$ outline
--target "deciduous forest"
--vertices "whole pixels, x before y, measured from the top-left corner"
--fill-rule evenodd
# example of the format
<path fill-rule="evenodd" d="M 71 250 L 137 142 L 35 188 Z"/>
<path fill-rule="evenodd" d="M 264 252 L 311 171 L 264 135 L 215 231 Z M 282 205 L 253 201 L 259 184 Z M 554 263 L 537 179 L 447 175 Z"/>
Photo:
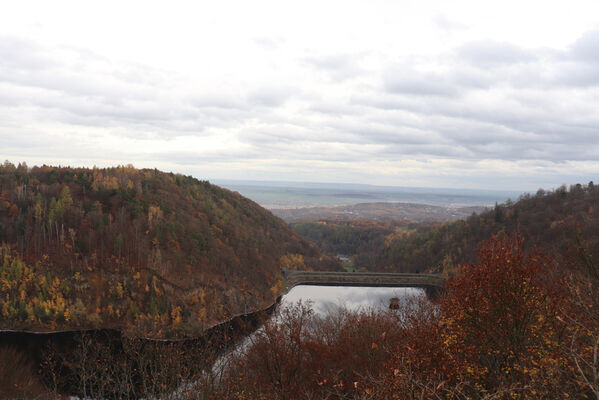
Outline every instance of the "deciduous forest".
<path fill-rule="evenodd" d="M 372 221 L 350 221 L 328 220 L 299 222 L 290 224 L 297 232 L 317 244 L 329 254 L 343 254 L 352 256 L 356 267 L 363 267 L 372 271 L 417 272 L 440 272 L 451 269 L 460 264 L 475 262 L 477 245 L 482 241 L 490 239 L 492 235 L 519 232 L 528 238 L 525 246 L 542 248 L 552 256 L 561 259 L 572 257 L 581 241 L 593 253 L 599 252 L 599 215 L 597 208 L 599 201 L 599 189 L 591 182 L 586 185 L 563 186 L 551 191 L 540 190 L 534 195 L 524 194 L 516 202 L 508 201 L 480 214 L 474 214 L 462 220 L 444 223 L 416 223 L 395 222 L 383 223 Z"/>
<path fill-rule="evenodd" d="M 481 244 L 477 252 L 477 262 L 460 266 L 449 280 L 445 294 L 434 304 L 416 301 L 398 310 L 366 310 L 358 312 L 341 312 L 322 317 L 313 314 L 309 308 L 302 304 L 282 310 L 279 323 L 268 322 L 248 350 L 242 353 L 227 376 L 229 380 L 217 397 L 251 399 L 498 399 L 586 399 L 599 398 L 598 352 L 599 344 L 599 268 L 581 247 L 581 257 L 569 263 L 557 262 L 542 251 L 529 251 L 522 236 L 515 234 L 500 238 L 496 236 Z"/>
<path fill-rule="evenodd" d="M 239 195 L 191 177 L 129 167 L 98 169 L 15 166 L 7 162 L 0 167 L 0 319 L 3 329 L 48 331 L 89 327 L 116 328 L 111 335 L 102 330 L 79 333 L 57 347 L 47 346 L 34 359 L 25 347 L 0 345 L 0 397 L 50 399 L 68 393 L 86 398 L 137 399 L 480 399 L 599 398 L 599 265 L 594 257 L 599 243 L 597 208 L 599 192 L 592 183 L 536 193 L 458 222 L 426 225 L 364 221 L 322 221 L 294 224 L 295 230 L 321 245 L 329 257 L 269 212 Z M 341 269 L 333 254 L 352 254 L 354 263 L 379 271 L 421 271 L 445 273 L 448 283 L 438 298 L 414 300 L 398 310 L 343 310 L 322 316 L 315 314 L 307 303 L 277 309 L 244 346 L 236 348 L 226 331 L 211 339 L 172 341 L 146 339 L 192 336 L 231 316 L 270 305 L 282 290 L 281 269 Z"/>
<path fill-rule="evenodd" d="M 6 161 L 0 171 L 0 329 L 52 330 L 69 328 L 118 327 L 140 334 L 164 337 L 198 335 L 207 327 L 237 314 L 265 308 L 281 293 L 281 267 L 336 269 L 339 265 L 334 258 L 323 256 L 315 246 L 302 239 L 277 217 L 248 199 L 238 194 L 188 176 L 124 167 L 93 169 L 44 166 L 29 168 L 24 163 L 16 166 Z"/>
<path fill-rule="evenodd" d="M 145 343 L 130 338 L 117 347 L 98 336 L 83 336 L 66 364 L 56 363 L 62 353 L 49 353 L 42 370 L 46 372 L 46 383 L 42 385 L 31 362 L 14 349 L 0 349 L 0 360 L 16 362 L 21 374 L 15 377 L 14 368 L 0 367 L 0 391 L 21 398 L 53 399 L 64 378 L 82 397 L 135 399 L 153 397 L 176 400 L 189 399 L 363 399 L 599 399 L 599 313 L 599 268 L 584 248 L 580 248 L 580 257 L 569 263 L 559 263 L 541 251 L 528 251 L 521 235 L 510 235 L 485 241 L 478 250 L 476 263 L 460 266 L 449 280 L 445 293 L 434 302 L 416 299 L 397 310 L 374 309 L 358 311 L 343 310 L 323 316 L 315 314 L 307 304 L 298 304 L 279 309 L 245 345 L 221 359 L 212 348 L 190 347 L 184 343 Z M 69 374 L 64 375 L 64 365 L 70 366 Z M 212 367 L 198 368 L 205 363 Z"/>

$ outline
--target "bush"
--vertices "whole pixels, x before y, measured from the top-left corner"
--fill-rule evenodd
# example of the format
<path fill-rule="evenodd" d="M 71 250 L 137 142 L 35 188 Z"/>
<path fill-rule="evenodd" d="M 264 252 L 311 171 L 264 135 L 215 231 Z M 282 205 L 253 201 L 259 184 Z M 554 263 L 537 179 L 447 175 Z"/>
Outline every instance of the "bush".
<path fill-rule="evenodd" d="M 479 262 L 461 267 L 458 275 L 449 281 L 447 292 L 440 305 L 441 318 L 439 324 L 445 361 L 448 365 L 447 378 L 454 382 L 469 382 L 475 393 L 504 393 L 502 397 L 523 396 L 550 398 L 557 393 L 578 391 L 570 373 L 570 360 L 562 350 L 565 338 L 564 324 L 559 320 L 560 311 L 567 300 L 567 294 L 556 274 L 554 264 L 537 251 L 526 254 L 523 250 L 523 240 L 518 234 L 510 237 L 494 238 L 484 243 L 478 252 Z"/>
<path fill-rule="evenodd" d="M 0 399 L 41 399 L 47 397 L 47 393 L 39 380 L 36 370 L 32 364 L 23 353 L 20 352 L 13 347 L 6 347 L 0 347 Z"/>

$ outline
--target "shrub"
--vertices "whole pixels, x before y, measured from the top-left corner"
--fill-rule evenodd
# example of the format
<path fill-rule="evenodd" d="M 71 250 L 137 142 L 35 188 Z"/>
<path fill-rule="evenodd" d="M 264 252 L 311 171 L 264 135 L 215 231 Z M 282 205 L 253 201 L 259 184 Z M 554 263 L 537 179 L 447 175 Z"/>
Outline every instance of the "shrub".
<path fill-rule="evenodd" d="M 0 348 L 0 398 L 5 399 L 39 399 L 46 398 L 47 394 L 36 373 L 36 369 L 24 354 L 12 347 L 4 346 Z"/>

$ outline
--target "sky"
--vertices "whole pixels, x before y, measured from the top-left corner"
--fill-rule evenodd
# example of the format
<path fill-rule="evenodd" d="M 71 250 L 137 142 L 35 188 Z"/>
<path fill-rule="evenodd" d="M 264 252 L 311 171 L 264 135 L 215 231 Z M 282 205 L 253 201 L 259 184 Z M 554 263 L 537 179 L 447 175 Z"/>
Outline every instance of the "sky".
<path fill-rule="evenodd" d="M 561 1 L 370 0 L 234 1 L 34 1 L 22 0 L 3 4 L 0 14 L 0 157 L 16 163 L 104 167 L 125 164 L 183 173 L 202 179 L 232 179 L 361 183 L 398 186 L 533 190 L 599 179 L 599 2 L 579 0 Z"/>

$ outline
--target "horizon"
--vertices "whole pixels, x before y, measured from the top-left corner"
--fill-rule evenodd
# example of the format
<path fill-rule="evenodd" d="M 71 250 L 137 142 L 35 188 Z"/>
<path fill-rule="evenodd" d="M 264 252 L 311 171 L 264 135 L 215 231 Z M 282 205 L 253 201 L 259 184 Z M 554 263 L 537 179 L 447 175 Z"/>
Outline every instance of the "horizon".
<path fill-rule="evenodd" d="M 269 209 L 293 209 L 302 208 L 348 206 L 362 204 L 396 203 L 430 205 L 448 207 L 490 206 L 494 203 L 504 203 L 509 200 L 516 200 L 525 193 L 516 191 L 472 189 L 384 186 L 365 184 L 323 183 L 312 182 L 250 181 L 228 180 L 215 180 L 210 182 L 227 189 L 235 191 Z"/>
<path fill-rule="evenodd" d="M 60 168 L 81 168 L 94 169 L 126 167 L 132 167 L 138 169 L 157 169 L 161 172 L 179 174 L 190 176 L 199 180 L 205 180 L 218 186 L 235 185 L 278 187 L 302 188 L 319 189 L 317 188 L 328 189 L 358 188 L 363 187 L 381 189 L 401 189 L 421 191 L 440 191 L 463 192 L 467 191 L 476 192 L 485 192 L 501 194 L 521 195 L 526 193 L 533 194 L 539 190 L 551 191 L 563 186 L 567 187 L 578 184 L 585 185 L 593 181 L 581 182 L 565 182 L 549 187 L 541 187 L 526 189 L 507 188 L 505 189 L 470 187 L 440 186 L 418 186 L 396 185 L 391 184 L 385 185 L 369 183 L 333 181 L 299 180 L 261 179 L 218 178 L 212 178 L 205 176 L 197 176 L 193 174 L 148 166 L 138 166 L 131 163 L 119 163 L 111 165 L 101 166 L 96 165 L 90 166 L 67 164 L 32 164 L 24 160 L 16 161 L 6 159 L 4 163 L 8 162 L 16 166 L 23 163 L 27 165 L 28 169 L 45 166 Z"/>
<path fill-rule="evenodd" d="M 211 183 L 236 185 L 251 184 L 251 186 L 259 186 L 263 184 L 270 187 L 280 187 L 278 186 L 294 187 L 293 184 L 300 188 L 304 187 L 313 188 L 324 188 L 328 189 L 337 187 L 341 188 L 346 187 L 350 188 L 353 187 L 358 188 L 362 187 L 388 189 L 428 190 L 441 191 L 464 191 L 485 192 L 508 193 L 529 193 L 538 189 L 549 190 L 553 190 L 561 186 L 559 185 L 553 188 L 537 188 L 533 190 L 523 191 L 515 189 L 490 189 L 466 187 L 420 186 L 386 185 L 380 185 L 368 183 L 311 181 L 275 180 L 263 180 L 223 179 L 218 178 L 207 180 Z M 562 185 L 569 185 L 564 183 Z"/>
<path fill-rule="evenodd" d="M 41 163 L 43 164 L 32 164 L 26 160 L 16 161 L 5 159 L 4 163 L 8 162 L 16 166 L 25 163 L 29 169 L 44 166 L 60 168 L 81 168 L 94 169 L 126 167 L 132 167 L 138 169 L 157 169 L 161 172 L 179 174 L 190 176 L 199 180 L 205 180 L 218 186 L 235 185 L 243 185 L 255 187 L 261 186 L 265 186 L 274 188 L 279 187 L 321 189 L 344 189 L 365 187 L 379 189 L 400 189 L 422 191 L 432 191 L 469 192 L 505 194 L 513 195 L 534 194 L 539 190 L 552 191 L 557 189 L 562 186 L 569 187 L 577 184 L 586 185 L 594 180 L 571 182 L 563 182 L 552 186 L 523 189 L 511 188 L 464 187 L 446 186 L 414 186 L 387 184 L 378 184 L 358 182 L 303 180 L 256 179 L 223 178 L 217 177 L 199 176 L 183 171 L 171 170 L 148 166 L 140 166 L 129 163 L 119 163 L 108 165 L 99 166 L 95 164 L 91 166 L 85 165 Z"/>

